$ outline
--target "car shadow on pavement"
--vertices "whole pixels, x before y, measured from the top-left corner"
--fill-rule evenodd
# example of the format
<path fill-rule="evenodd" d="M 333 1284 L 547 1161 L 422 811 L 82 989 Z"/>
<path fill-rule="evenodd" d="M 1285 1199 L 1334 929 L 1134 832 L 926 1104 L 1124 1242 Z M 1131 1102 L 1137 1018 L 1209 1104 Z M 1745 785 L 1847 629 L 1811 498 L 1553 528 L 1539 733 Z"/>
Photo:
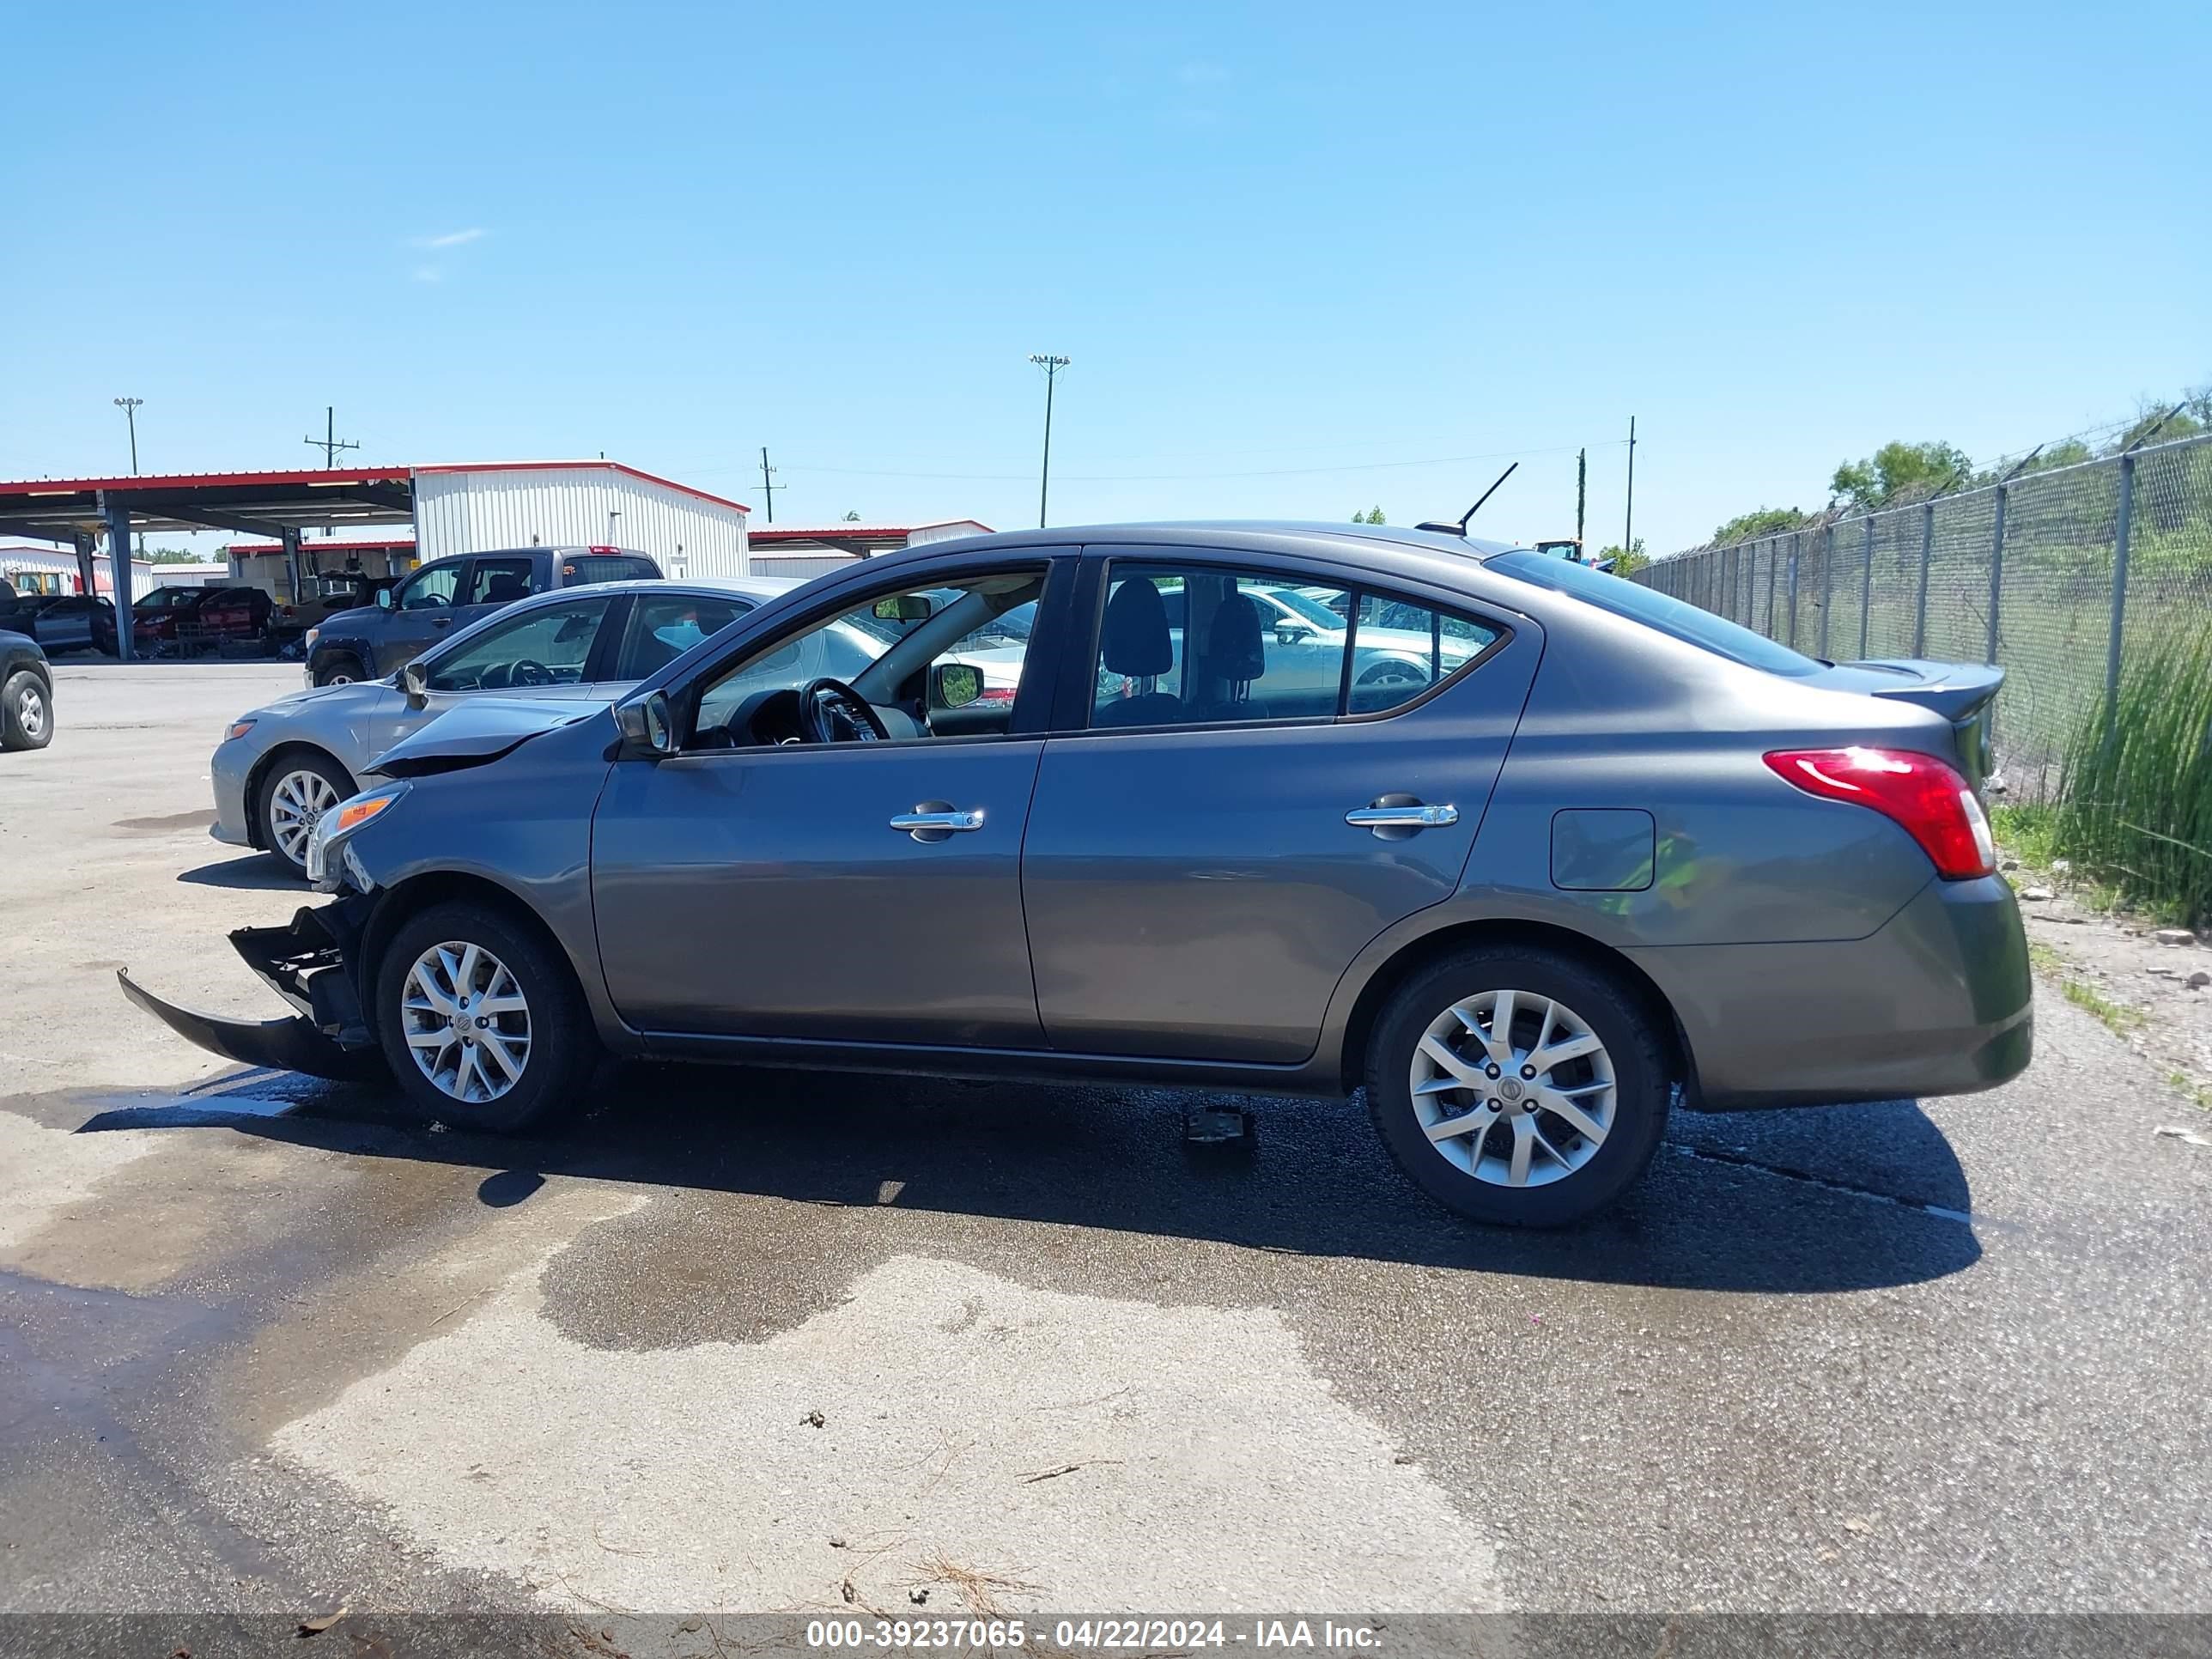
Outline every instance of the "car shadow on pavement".
<path fill-rule="evenodd" d="M 388 1088 L 310 1084 L 303 1095 L 270 1088 L 282 1073 L 238 1079 L 240 1097 L 287 1093 L 301 1101 L 285 1115 L 225 1115 L 220 1086 L 200 1096 L 185 1121 L 224 1124 L 244 1134 L 368 1158 L 441 1164 L 489 1171 L 479 1195 L 492 1208 L 521 1206 L 551 1177 L 584 1178 L 870 1209 L 881 1207 L 1208 1240 L 1250 1249 L 1599 1282 L 1738 1292 L 1822 1293 L 1914 1284 L 1961 1271 L 1980 1257 L 1966 1178 L 1946 1138 L 1914 1103 L 1714 1115 L 1678 1112 L 1649 1176 L 1613 1211 L 1578 1229 L 1540 1234 L 1477 1226 L 1447 1213 L 1407 1183 L 1376 1140 L 1361 1102 L 1242 1097 L 1259 1123 L 1254 1147 L 1195 1155 L 1181 1140 L 1184 1108 L 1223 1098 L 1166 1090 L 1057 1086 L 765 1070 L 625 1065 L 603 1067 L 579 1114 L 528 1138 L 498 1138 L 419 1124 Z M 97 1115 L 83 1128 L 158 1127 L 125 1109 Z"/>
<path fill-rule="evenodd" d="M 295 871 L 268 853 L 234 856 L 179 872 L 178 882 L 238 890 L 297 890 L 305 904 L 317 898 Z"/>

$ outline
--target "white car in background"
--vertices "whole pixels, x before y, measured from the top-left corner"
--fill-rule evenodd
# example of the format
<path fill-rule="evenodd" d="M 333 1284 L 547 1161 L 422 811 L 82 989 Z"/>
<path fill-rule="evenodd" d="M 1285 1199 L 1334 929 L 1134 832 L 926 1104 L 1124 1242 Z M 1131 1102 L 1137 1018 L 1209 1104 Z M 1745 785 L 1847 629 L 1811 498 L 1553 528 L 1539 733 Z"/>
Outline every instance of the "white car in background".
<path fill-rule="evenodd" d="M 304 879 L 307 841 L 324 811 L 354 793 L 369 761 L 457 704 L 487 692 L 510 698 L 568 698 L 602 705 L 746 612 L 799 584 L 790 579 L 746 579 L 681 580 L 635 580 L 553 590 L 504 608 L 445 641 L 388 678 L 307 689 L 241 714 L 227 729 L 210 761 L 217 821 L 210 832 L 220 842 L 269 851 Z"/>

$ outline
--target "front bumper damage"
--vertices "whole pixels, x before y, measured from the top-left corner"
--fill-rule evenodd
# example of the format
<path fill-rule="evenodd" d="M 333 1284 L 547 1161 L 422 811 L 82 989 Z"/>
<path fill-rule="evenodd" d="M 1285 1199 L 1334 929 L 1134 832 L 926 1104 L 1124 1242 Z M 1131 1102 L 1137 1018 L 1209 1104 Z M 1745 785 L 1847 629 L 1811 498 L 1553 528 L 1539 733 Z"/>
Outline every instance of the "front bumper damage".
<path fill-rule="evenodd" d="M 118 969 L 118 980 L 126 998 L 199 1047 L 232 1060 L 345 1081 L 375 1077 L 385 1070 L 380 1049 L 364 1017 L 360 981 L 361 943 L 374 901 L 365 896 L 350 896 L 319 908 L 300 909 L 286 927 L 237 929 L 228 938 L 242 958 L 299 1012 L 293 1018 L 262 1022 L 228 1019 L 189 1010 L 155 998 Z"/>

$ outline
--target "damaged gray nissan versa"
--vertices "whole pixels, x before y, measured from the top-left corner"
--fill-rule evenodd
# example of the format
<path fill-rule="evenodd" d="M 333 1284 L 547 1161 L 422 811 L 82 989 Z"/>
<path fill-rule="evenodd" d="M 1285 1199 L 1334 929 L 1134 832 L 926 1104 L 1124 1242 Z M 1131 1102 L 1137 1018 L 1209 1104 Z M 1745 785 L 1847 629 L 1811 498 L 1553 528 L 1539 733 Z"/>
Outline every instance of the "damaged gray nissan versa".
<path fill-rule="evenodd" d="M 335 902 L 232 939 L 299 1015 L 258 1026 L 212 1019 L 123 988 L 186 1037 L 235 1059 L 343 1076 L 386 1068 L 424 1114 L 489 1131 L 531 1126 L 580 1089 L 597 1054 L 973 1075 L 1121 1079 L 1365 1098 L 1382 1139 L 1420 1188 L 1482 1222 L 1558 1224 L 1616 1199 L 1653 1158 L 1672 1101 L 1713 1110 L 1969 1092 L 2014 1077 L 2032 1054 L 2027 950 L 1978 799 L 1998 670 L 1922 661 L 1823 664 L 1661 594 L 1573 563 L 1449 534 L 1361 526 L 1188 525 L 985 536 L 873 559 L 776 598 L 671 662 L 617 703 L 478 697 L 400 742 L 313 831 L 309 874 Z M 826 678 L 820 638 L 859 629 L 873 659 Z"/>

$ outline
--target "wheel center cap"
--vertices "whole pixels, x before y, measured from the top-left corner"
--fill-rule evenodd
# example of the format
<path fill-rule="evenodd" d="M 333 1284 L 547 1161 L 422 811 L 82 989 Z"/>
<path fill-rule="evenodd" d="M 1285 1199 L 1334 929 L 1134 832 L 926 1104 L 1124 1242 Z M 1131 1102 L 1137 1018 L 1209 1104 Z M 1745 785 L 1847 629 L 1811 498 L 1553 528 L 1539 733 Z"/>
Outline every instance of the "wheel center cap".
<path fill-rule="evenodd" d="M 1500 1097 L 1510 1102 L 1517 1102 L 1522 1097 L 1523 1085 L 1517 1079 L 1508 1079 L 1501 1081 L 1498 1085 Z"/>

